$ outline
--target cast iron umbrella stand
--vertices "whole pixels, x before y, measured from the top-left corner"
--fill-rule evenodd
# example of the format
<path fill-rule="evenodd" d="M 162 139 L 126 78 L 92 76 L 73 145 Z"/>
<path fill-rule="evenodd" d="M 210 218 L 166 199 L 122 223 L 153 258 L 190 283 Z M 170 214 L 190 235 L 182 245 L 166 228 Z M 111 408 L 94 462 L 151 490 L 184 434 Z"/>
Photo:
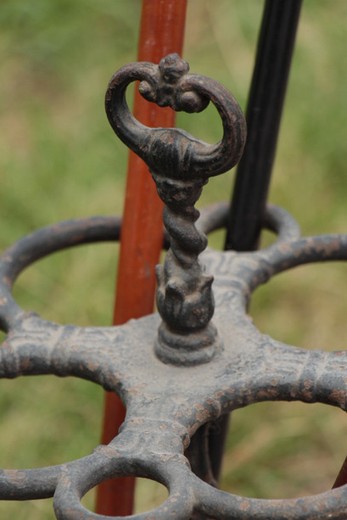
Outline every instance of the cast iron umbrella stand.
<path fill-rule="evenodd" d="M 106 479 L 122 476 L 146 477 L 162 483 L 169 491 L 168 499 L 154 511 L 127 517 L 141 519 L 187 519 L 192 518 L 239 519 L 346 519 L 347 485 L 309 498 L 282 500 L 265 500 L 240 497 L 216 489 L 208 467 L 204 481 L 193 473 L 184 452 L 200 427 L 238 408 L 264 400 L 316 402 L 346 408 L 347 356 L 345 352 L 310 351 L 281 343 L 259 332 L 247 315 L 248 302 L 253 291 L 276 274 L 298 265 L 314 262 L 345 259 L 347 255 L 347 236 L 331 235 L 302 238 L 294 219 L 280 208 L 267 207 L 265 225 L 276 233 L 278 239 L 270 246 L 255 252 L 218 252 L 207 248 L 205 233 L 226 225 L 228 208 L 220 203 L 200 216 L 194 206 L 209 178 L 229 169 L 240 160 L 245 140 L 245 121 L 237 103 L 228 91 L 212 79 L 189 73 L 187 63 L 176 55 L 169 55 L 157 65 L 144 62 L 131 64 L 120 69 L 111 80 L 106 96 L 106 109 L 110 123 L 118 136 L 147 162 L 160 195 L 165 204 L 164 221 L 170 245 L 164 265 L 157 268 L 157 304 L 159 313 L 114 328 L 62 326 L 22 310 L 11 296 L 11 288 L 21 271 L 40 258 L 62 249 L 87 243 L 119 239 L 120 221 L 116 218 L 95 218 L 61 223 L 38 231 L 20 241 L 3 253 L 0 263 L 0 321 L 7 336 L 0 349 L 0 378 L 12 378 L 24 375 L 49 374 L 80 377 L 94 382 L 119 395 L 126 406 L 127 415 L 119 435 L 108 444 L 99 446 L 90 455 L 66 464 L 37 469 L 0 471 L 0 495 L 1 499 L 22 500 L 54 496 L 54 511 L 58 520 L 111 519 L 91 512 L 81 505 L 81 499 L 87 491 Z M 127 85 L 140 80 L 140 91 L 147 100 L 187 112 L 201 112 L 211 100 L 223 123 L 223 139 L 215 145 L 205 143 L 178 129 L 148 128 L 137 121 L 130 113 L 125 98 Z"/>

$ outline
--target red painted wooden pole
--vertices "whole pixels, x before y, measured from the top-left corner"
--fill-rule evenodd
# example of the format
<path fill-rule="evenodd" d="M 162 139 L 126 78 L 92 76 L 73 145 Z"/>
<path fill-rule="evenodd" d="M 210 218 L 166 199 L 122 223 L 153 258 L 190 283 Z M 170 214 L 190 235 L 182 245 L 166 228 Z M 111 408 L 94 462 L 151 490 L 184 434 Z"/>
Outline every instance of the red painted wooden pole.
<path fill-rule="evenodd" d="M 132 318 L 137 318 L 153 312 L 155 285 L 154 267 L 158 262 L 162 246 L 163 235 L 162 216 L 162 205 L 146 165 L 132 151 L 129 156 L 125 206 L 124 210 L 114 317 L 114 324 L 121 324 Z M 158 63 L 162 57 L 169 53 L 176 52 L 182 55 L 187 0 L 143 0 L 138 56 L 138 60 Z M 135 478 L 120 478 L 107 481 L 99 486 L 97 496 L 96 511 L 101 514 L 122 516 L 131 514 L 133 510 Z M 139 120 L 148 126 L 167 127 L 174 126 L 175 113 L 170 109 L 163 109 L 147 102 L 136 92 L 135 96 L 134 113 Z M 125 417 L 125 410 L 119 398 L 109 392 L 105 398 L 105 407 L 102 443 L 107 444 L 116 434 Z"/>
<path fill-rule="evenodd" d="M 347 456 L 346 458 L 339 473 L 333 486 L 333 490 L 334 489 L 346 484 L 347 482 Z"/>

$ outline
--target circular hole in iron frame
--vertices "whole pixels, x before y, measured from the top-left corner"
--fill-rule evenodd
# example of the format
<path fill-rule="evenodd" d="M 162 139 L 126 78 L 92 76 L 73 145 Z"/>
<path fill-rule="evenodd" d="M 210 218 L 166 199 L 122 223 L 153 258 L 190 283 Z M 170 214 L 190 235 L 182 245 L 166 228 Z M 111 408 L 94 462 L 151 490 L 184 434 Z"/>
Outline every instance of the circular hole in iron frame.
<path fill-rule="evenodd" d="M 347 278 L 347 262 L 335 262 L 313 263 L 299 266 L 274 276 L 268 283 L 258 287 L 252 295 L 250 303 L 249 312 L 257 328 L 275 339 L 288 344 L 310 349 L 335 350 L 342 350 L 346 348 L 347 322 L 345 318 L 347 309 L 347 293 L 344 289 Z"/>
<path fill-rule="evenodd" d="M 260 242 L 260 248 L 266 248 L 270 246 L 275 243 L 278 239 L 278 233 L 277 233 L 266 228 L 261 229 Z"/>
<path fill-rule="evenodd" d="M 60 464 L 82 457 L 91 453 L 100 442 L 102 414 L 103 389 L 97 385 L 78 378 L 58 378 L 54 376 L 40 376 L 20 377 L 9 380 L 3 378 L 0 382 L 0 414 L 1 418 L 0 441 L 0 467 L 8 469 L 34 468 Z"/>
<path fill-rule="evenodd" d="M 134 513 L 137 514 L 146 512 L 156 508 L 162 504 L 167 499 L 169 494 L 167 488 L 162 484 L 148 478 L 136 477 Z M 82 505 L 88 509 L 93 510 L 96 498 L 96 493 L 97 487 L 94 487 L 84 495 L 81 501 Z M 122 477 L 122 480 L 126 481 L 131 479 L 131 477 Z M 104 481 L 105 483 L 109 483 L 112 479 Z M 117 481 L 117 478 L 112 480 Z"/>
<path fill-rule="evenodd" d="M 32 264 L 21 273 L 15 283 L 13 293 L 16 302 L 26 310 L 35 311 L 43 318 L 62 324 L 77 324 L 81 326 L 109 326 L 112 322 L 112 312 L 114 300 L 114 276 L 117 263 L 119 244 L 110 242 L 84 245 L 60 251 L 46 257 Z"/>
<path fill-rule="evenodd" d="M 229 427 L 226 439 L 219 486 L 223 490 L 233 494 L 252 498 L 275 499 L 296 498 L 321 493 L 331 489 L 347 455 L 347 446 L 345 441 L 347 433 L 347 417 L 343 411 L 334 407 L 322 404 L 306 404 L 299 402 L 260 402 L 233 411 L 229 419 Z M 220 420 L 210 426 L 217 437 L 220 432 Z M 201 436 L 201 427 L 195 435 Z"/>
<path fill-rule="evenodd" d="M 347 417 L 342 410 L 322 404 L 306 404 L 299 402 L 262 402 L 232 412 L 226 452 L 223 463 L 222 489 L 244 496 L 269 499 L 293 498 L 312 495 L 327 491 L 332 488 L 347 454 L 347 446 L 345 440 L 347 433 Z"/>

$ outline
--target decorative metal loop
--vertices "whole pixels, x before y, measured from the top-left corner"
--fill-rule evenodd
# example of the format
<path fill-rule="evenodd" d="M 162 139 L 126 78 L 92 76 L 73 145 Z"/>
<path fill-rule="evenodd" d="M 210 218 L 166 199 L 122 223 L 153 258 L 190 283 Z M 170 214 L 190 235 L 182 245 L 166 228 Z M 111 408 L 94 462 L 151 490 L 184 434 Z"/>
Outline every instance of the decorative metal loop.
<path fill-rule="evenodd" d="M 154 520 L 161 520 L 165 518 L 172 518 L 185 520 L 191 517 L 193 511 L 194 501 L 193 489 L 191 485 L 191 473 L 189 469 L 187 460 L 181 455 L 172 455 L 164 453 L 160 455 L 148 451 L 144 459 L 140 456 L 117 448 L 117 441 L 114 446 L 100 446 L 88 460 L 88 467 L 85 460 L 76 461 L 74 465 L 66 466 L 59 479 L 54 497 L 54 509 L 58 520 L 73 520 L 80 518 L 87 520 L 104 520 L 108 519 L 119 520 L 124 517 L 113 517 L 98 515 L 90 511 L 81 504 L 81 499 L 86 493 L 105 479 L 129 476 L 144 477 L 149 478 L 162 484 L 168 489 L 169 496 L 161 505 L 149 512 L 127 516 L 125 518 L 136 520 L 145 520 L 150 518 Z"/>
<path fill-rule="evenodd" d="M 21 272 L 36 261 L 48 255 L 63 249 L 93 242 L 118 240 L 120 233 L 121 221 L 120 217 L 93 217 L 89 218 L 67 221 L 40 229 L 23 238 L 2 253 L 0 261 L 0 328 L 6 332 L 15 326 L 16 322 L 24 312 L 14 300 L 11 293 L 13 284 Z"/>
<path fill-rule="evenodd" d="M 161 60 L 159 65 L 145 62 L 133 63 L 121 68 L 111 79 L 106 95 L 106 112 L 111 125 L 118 137 L 147 163 L 152 173 L 170 179 L 192 180 L 197 178 L 206 180 L 210 177 L 229 170 L 239 161 L 244 147 L 246 128 L 244 117 L 235 99 L 224 87 L 212 79 L 198 75 L 188 74 L 189 65 L 176 54 L 171 54 Z M 219 143 L 212 145 L 198 140 L 182 130 L 170 128 L 150 128 L 142 124 L 133 117 L 128 107 L 125 95 L 127 86 L 136 80 L 140 81 L 140 92 L 147 100 L 155 102 L 160 106 L 168 106 L 177 111 L 201 112 L 211 100 L 216 107 L 221 117 L 223 125 L 223 138 Z"/>
<path fill-rule="evenodd" d="M 270 230 L 276 235 L 274 244 L 268 247 L 273 247 L 279 243 L 301 238 L 300 228 L 295 218 L 282 208 L 274 205 L 268 205 L 265 210 L 264 223 L 264 228 Z M 228 202 L 218 202 L 202 209 L 199 219 L 196 225 L 200 231 L 207 234 L 226 227 L 228 221 L 230 206 Z"/>

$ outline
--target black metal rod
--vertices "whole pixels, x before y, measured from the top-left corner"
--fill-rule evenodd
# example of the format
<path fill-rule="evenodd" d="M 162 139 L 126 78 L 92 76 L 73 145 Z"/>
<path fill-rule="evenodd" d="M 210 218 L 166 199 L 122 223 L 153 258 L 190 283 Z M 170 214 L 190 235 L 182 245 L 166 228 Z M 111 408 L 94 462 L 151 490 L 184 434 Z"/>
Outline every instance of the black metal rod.
<path fill-rule="evenodd" d="M 227 231 L 225 248 L 243 251 L 257 248 L 265 207 L 275 153 L 279 128 L 292 56 L 302 0 L 288 0 L 284 2 L 277 0 L 266 0 L 258 42 L 257 53 L 250 92 L 247 111 L 248 137 L 243 157 L 238 167 Z M 227 431 L 229 427 L 229 414 L 220 418 L 217 430 L 209 429 L 209 448 L 210 462 L 214 477 L 218 481 L 220 473 Z"/>
<path fill-rule="evenodd" d="M 266 0 L 262 24 L 259 37 L 256 59 L 251 86 L 247 110 L 248 137 L 243 157 L 238 167 L 231 206 L 230 219 L 228 225 L 225 249 L 232 249 L 240 251 L 253 250 L 257 248 L 265 207 L 275 153 L 282 111 L 299 17 L 302 0 Z"/>

